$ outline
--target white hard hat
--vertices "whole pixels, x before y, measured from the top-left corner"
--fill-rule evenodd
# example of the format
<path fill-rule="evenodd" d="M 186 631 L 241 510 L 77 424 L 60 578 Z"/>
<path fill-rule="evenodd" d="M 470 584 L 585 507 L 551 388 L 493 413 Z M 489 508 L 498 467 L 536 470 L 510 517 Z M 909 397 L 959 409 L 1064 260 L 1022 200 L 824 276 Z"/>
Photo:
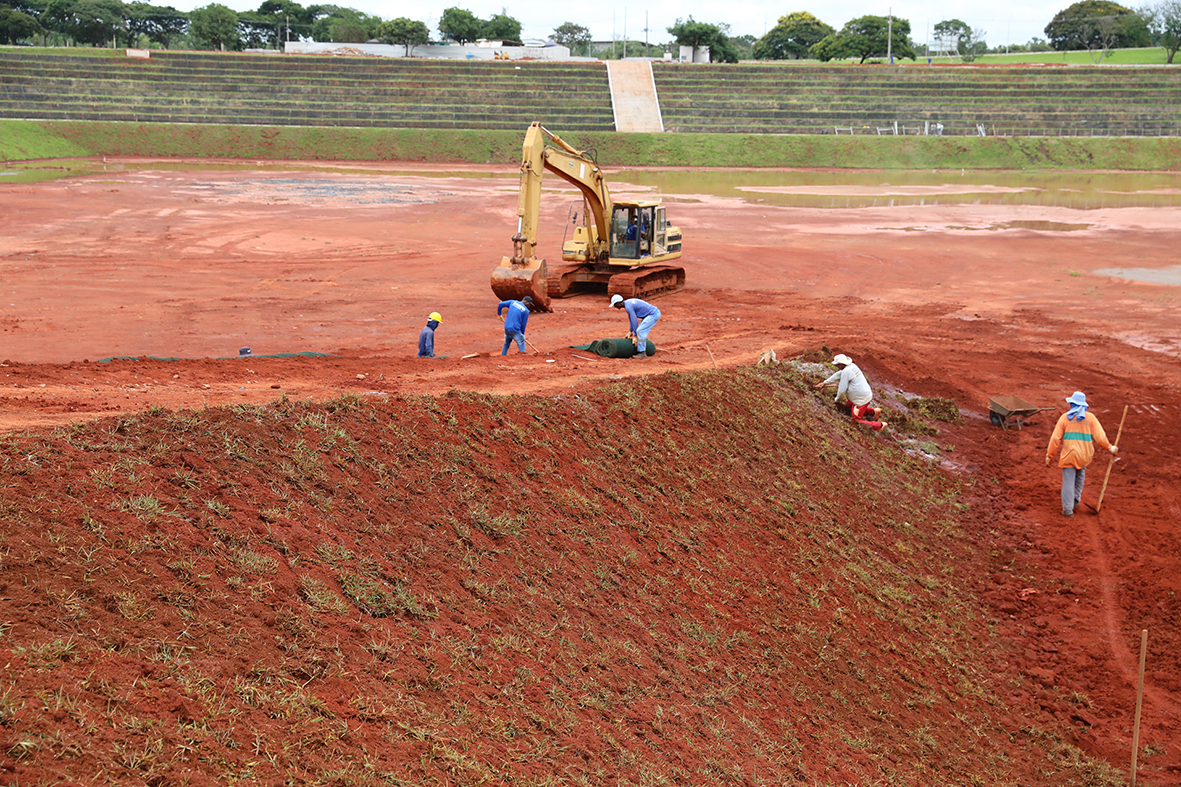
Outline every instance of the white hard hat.
<path fill-rule="evenodd" d="M 843 354 L 837 354 L 833 359 L 833 363 L 839 365 L 851 365 L 852 363 L 851 359 L 847 356 Z"/>

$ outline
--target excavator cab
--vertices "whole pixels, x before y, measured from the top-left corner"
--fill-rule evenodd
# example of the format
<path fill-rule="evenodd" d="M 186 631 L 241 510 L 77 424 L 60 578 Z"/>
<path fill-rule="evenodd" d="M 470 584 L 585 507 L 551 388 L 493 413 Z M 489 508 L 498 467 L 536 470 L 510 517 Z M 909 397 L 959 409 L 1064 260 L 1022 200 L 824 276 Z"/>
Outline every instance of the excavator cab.
<path fill-rule="evenodd" d="M 614 205 L 611 227 L 612 239 L 610 256 L 614 259 L 635 260 L 652 255 L 653 233 L 656 226 L 656 206 L 644 206 L 621 204 Z M 663 218 L 663 207 L 659 211 Z"/>

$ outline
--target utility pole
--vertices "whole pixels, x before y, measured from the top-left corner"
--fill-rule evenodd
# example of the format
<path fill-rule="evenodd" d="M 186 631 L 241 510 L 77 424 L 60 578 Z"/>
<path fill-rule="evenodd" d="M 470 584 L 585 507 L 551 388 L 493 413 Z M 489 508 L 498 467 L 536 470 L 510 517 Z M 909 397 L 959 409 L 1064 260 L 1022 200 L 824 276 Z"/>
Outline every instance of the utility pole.
<path fill-rule="evenodd" d="M 644 30 L 645 34 L 645 47 L 644 56 L 647 57 L 649 56 L 648 21 L 648 12 L 646 9 L 645 14 L 645 26 Z"/>
<path fill-rule="evenodd" d="M 627 10 L 625 6 L 624 16 L 623 31 L 623 59 L 626 59 L 627 55 Z"/>
<path fill-rule="evenodd" d="M 892 65 L 892 6 L 888 12 L 888 63 Z"/>

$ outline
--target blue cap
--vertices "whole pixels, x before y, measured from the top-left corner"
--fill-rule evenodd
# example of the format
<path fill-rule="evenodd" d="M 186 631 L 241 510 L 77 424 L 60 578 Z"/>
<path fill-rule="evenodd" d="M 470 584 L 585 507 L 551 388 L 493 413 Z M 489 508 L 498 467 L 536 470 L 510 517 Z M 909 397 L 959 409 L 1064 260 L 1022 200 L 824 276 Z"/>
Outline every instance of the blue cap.
<path fill-rule="evenodd" d="M 1066 399 L 1066 402 L 1073 405 L 1087 406 L 1086 398 L 1084 393 L 1080 391 L 1075 391 L 1070 397 Z"/>

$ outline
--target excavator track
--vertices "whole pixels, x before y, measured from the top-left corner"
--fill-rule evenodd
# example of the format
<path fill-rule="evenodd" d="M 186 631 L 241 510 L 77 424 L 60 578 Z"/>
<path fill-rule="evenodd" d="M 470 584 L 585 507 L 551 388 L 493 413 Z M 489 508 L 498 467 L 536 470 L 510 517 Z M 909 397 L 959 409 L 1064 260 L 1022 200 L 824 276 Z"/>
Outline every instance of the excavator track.
<path fill-rule="evenodd" d="M 569 263 L 562 265 L 556 265 L 550 268 L 547 281 L 547 295 L 552 299 L 570 297 L 574 295 L 590 292 L 602 292 L 612 278 L 610 272 L 596 272 L 593 266 L 585 263 Z"/>
<path fill-rule="evenodd" d="M 684 288 L 685 272 L 683 268 L 675 266 L 651 266 L 632 270 L 611 276 L 608 285 L 608 296 L 618 294 L 625 298 L 646 298 L 679 291 Z"/>

